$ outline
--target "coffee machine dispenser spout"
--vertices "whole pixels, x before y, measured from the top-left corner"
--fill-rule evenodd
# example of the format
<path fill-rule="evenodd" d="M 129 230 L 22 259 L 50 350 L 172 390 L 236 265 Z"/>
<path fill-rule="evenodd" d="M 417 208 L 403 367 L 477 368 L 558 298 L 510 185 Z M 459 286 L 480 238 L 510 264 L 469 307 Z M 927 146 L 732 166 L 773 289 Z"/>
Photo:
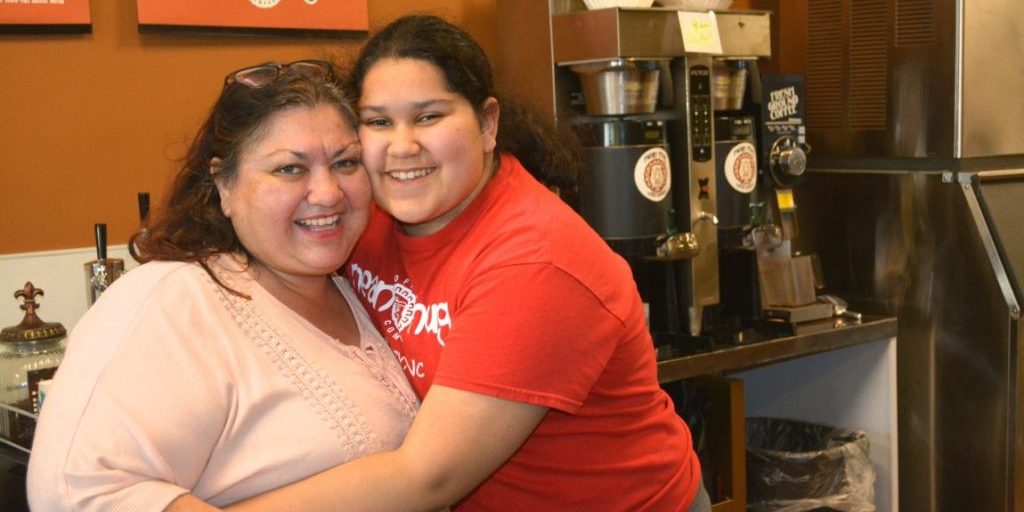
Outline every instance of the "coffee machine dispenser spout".
<path fill-rule="evenodd" d="M 658 245 L 655 258 L 650 258 L 657 261 L 670 261 L 687 259 L 691 259 L 700 253 L 701 248 L 697 236 L 691 232 L 678 233 L 668 236 L 662 236 L 657 239 Z"/>
<path fill-rule="evenodd" d="M 702 211 L 698 213 L 695 221 L 706 221 L 711 220 L 712 224 L 717 226 L 719 223 L 718 217 L 714 214 Z"/>

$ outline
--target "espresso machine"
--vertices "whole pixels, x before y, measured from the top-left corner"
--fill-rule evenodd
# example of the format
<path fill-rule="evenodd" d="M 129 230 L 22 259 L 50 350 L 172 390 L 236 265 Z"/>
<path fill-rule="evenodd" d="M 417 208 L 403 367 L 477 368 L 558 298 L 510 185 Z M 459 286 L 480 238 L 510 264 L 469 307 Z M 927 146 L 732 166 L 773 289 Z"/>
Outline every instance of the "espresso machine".
<path fill-rule="evenodd" d="M 550 55 L 549 63 L 518 59 L 499 69 L 499 77 L 539 111 L 550 113 L 557 124 L 574 129 L 583 146 L 583 171 L 574 208 L 630 265 L 648 312 L 648 322 L 657 346 L 678 351 L 699 350 L 712 340 L 704 321 L 707 308 L 720 303 L 718 207 L 713 98 L 716 59 L 756 59 L 770 56 L 770 13 L 759 11 L 727 11 L 697 14 L 715 24 L 721 51 L 689 46 L 680 24 L 680 10 L 660 8 L 628 8 L 584 9 L 581 2 L 518 2 L 507 13 L 528 25 L 547 28 L 551 39 L 536 36 L 532 29 L 502 37 L 502 43 L 514 46 L 519 55 Z"/>

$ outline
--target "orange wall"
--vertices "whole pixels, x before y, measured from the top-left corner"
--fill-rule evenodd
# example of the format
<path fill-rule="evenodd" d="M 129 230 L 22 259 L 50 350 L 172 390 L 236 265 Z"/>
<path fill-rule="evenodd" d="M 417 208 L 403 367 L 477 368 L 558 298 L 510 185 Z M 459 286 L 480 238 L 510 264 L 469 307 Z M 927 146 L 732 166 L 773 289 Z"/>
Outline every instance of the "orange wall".
<path fill-rule="evenodd" d="M 0 254 L 89 246 L 93 244 L 92 225 L 97 222 L 108 223 L 109 244 L 123 244 L 137 225 L 136 192 L 150 191 L 154 207 L 159 204 L 189 140 L 218 94 L 222 76 L 233 69 L 268 60 L 288 61 L 313 56 L 343 58 L 361 45 L 363 39 L 310 40 L 299 37 L 267 36 L 256 37 L 147 34 L 137 33 L 135 0 L 91 0 L 92 33 L 83 35 L 0 35 Z M 495 45 L 495 0 L 368 0 L 371 31 L 398 15 L 421 12 L 441 15 L 469 29 L 489 52 Z"/>
<path fill-rule="evenodd" d="M 283 36 L 226 36 L 138 34 L 134 0 L 91 0 L 92 33 L 83 35 L 0 35 L 0 254 L 92 246 L 94 222 L 108 223 L 109 244 L 123 244 L 137 226 L 136 193 L 150 191 L 154 208 L 158 206 L 190 139 L 216 97 L 223 75 L 242 66 L 270 60 L 287 61 L 310 57 L 347 58 L 362 44 L 363 38 L 318 40 Z M 493 56 L 496 30 L 495 0 L 368 0 L 371 32 L 401 14 L 426 13 L 441 15 L 468 29 Z M 805 0 L 735 0 L 733 9 L 758 8 L 776 10 Z M 802 45 L 787 45 L 800 37 L 782 41 L 783 57 L 802 57 Z"/>

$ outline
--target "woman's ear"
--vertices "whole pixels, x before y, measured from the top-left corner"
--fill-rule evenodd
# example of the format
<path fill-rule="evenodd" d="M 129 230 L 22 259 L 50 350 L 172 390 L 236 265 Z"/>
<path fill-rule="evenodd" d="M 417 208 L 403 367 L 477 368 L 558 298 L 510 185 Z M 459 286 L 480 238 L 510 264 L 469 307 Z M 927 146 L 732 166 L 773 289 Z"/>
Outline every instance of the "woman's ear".
<path fill-rule="evenodd" d="M 493 97 L 489 97 L 484 102 L 481 112 L 481 125 L 485 152 L 491 152 L 495 150 L 500 116 L 500 107 L 497 99 Z"/>
<path fill-rule="evenodd" d="M 213 157 L 210 161 L 209 170 L 214 183 L 218 190 L 221 210 L 225 217 L 230 218 L 230 210 L 229 205 L 230 189 L 221 175 L 223 168 L 223 161 L 218 157 Z"/>

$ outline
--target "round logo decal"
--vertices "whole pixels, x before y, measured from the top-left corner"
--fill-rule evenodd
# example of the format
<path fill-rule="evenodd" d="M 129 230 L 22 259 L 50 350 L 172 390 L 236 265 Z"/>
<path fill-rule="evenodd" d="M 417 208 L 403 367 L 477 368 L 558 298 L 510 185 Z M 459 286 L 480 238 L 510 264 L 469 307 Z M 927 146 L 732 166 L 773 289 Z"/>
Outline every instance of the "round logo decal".
<path fill-rule="evenodd" d="M 634 176 L 636 187 L 641 194 L 651 201 L 658 202 L 666 197 L 671 187 L 671 177 L 669 160 L 667 152 L 663 148 L 655 147 L 644 152 L 635 163 Z"/>
<path fill-rule="evenodd" d="M 757 180 L 757 159 L 755 146 L 748 142 L 742 142 L 733 147 L 725 159 L 724 168 L 725 177 L 732 188 L 741 193 L 750 193 L 755 189 Z"/>
<path fill-rule="evenodd" d="M 267 9 L 276 6 L 281 0 L 249 0 L 253 5 L 259 8 Z"/>

